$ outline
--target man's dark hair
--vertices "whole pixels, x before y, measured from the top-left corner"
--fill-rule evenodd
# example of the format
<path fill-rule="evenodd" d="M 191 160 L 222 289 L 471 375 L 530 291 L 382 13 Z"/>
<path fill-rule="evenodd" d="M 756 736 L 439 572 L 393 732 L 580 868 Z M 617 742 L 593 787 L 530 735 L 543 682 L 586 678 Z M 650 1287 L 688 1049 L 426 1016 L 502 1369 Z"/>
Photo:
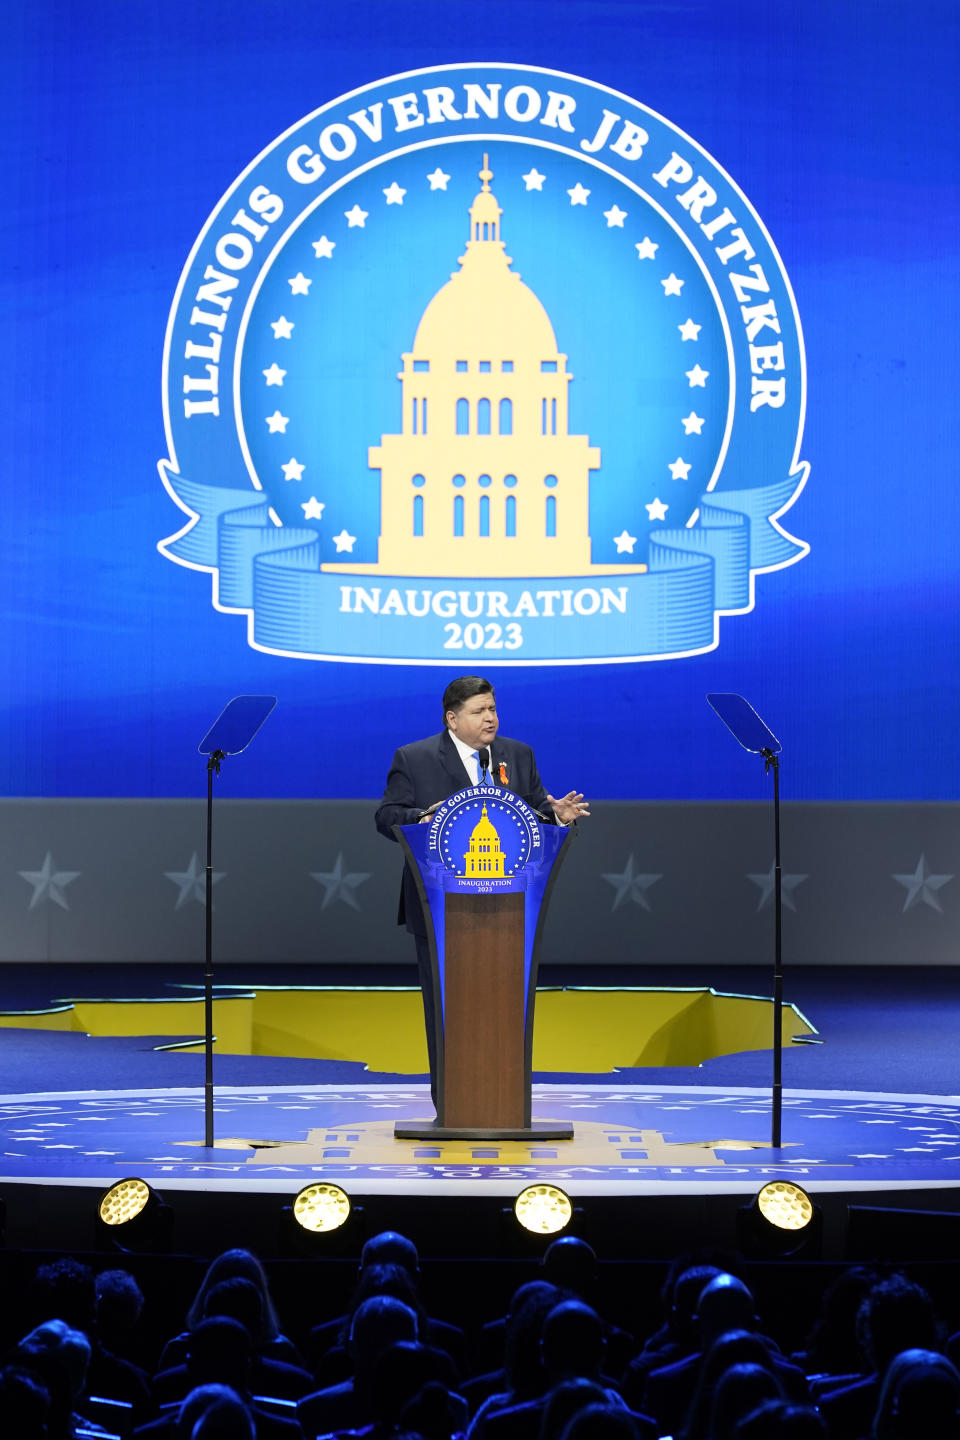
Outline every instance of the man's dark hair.
<path fill-rule="evenodd" d="M 494 686 L 485 678 L 471 675 L 459 677 L 451 682 L 445 689 L 442 702 L 444 727 L 448 711 L 458 712 L 467 700 L 479 694 L 494 694 Z"/>

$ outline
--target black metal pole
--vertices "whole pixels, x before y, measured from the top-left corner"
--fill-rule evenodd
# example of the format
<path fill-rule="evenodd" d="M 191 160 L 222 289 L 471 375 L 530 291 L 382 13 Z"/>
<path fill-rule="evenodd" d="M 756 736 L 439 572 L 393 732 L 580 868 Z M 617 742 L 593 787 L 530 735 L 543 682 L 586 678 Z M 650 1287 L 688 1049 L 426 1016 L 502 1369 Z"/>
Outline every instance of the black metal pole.
<path fill-rule="evenodd" d="M 213 885 L 212 848 L 213 814 L 213 776 L 219 773 L 223 752 L 218 750 L 209 755 L 207 766 L 206 858 L 205 889 L 205 1075 L 204 1088 L 205 1110 L 205 1131 L 204 1146 L 212 1149 L 214 1142 L 213 1023 Z"/>
<path fill-rule="evenodd" d="M 772 1146 L 776 1149 L 781 1148 L 782 1126 L 782 1013 L 783 991 L 782 948 L 782 882 L 780 825 L 779 756 L 771 751 L 762 751 L 766 769 L 773 769 L 774 826 L 775 853 L 774 874 L 774 902 L 775 924 L 774 969 L 772 1125 Z"/>

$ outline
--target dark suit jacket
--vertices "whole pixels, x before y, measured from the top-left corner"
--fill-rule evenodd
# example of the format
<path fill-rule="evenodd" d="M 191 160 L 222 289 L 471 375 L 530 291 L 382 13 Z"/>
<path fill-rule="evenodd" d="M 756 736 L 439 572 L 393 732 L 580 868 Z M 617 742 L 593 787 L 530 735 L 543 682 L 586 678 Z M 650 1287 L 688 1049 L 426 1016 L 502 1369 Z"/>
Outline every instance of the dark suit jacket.
<path fill-rule="evenodd" d="M 472 784 L 449 732 L 445 730 L 439 734 L 399 748 L 394 756 L 383 797 L 375 817 L 378 830 L 389 839 L 394 840 L 392 826 L 417 823 L 423 810 Z M 552 812 L 530 746 L 498 735 L 490 747 L 493 784 L 501 784 L 499 776 L 501 763 L 506 768 L 506 787 L 532 807 L 552 819 Z M 409 867 L 405 866 L 397 921 L 418 936 L 426 935 L 426 925 L 415 883 Z"/>

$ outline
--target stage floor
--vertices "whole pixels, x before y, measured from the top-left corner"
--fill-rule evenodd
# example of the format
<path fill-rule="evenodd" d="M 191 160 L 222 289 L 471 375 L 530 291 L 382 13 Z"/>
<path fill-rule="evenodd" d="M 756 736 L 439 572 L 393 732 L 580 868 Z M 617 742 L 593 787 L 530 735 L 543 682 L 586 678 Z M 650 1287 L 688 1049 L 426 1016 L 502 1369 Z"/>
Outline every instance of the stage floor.
<path fill-rule="evenodd" d="M 204 1147 L 203 1092 L 195 1089 L 109 1090 L 0 1096 L 0 1183 L 104 1187 L 121 1176 L 136 1173 L 162 1189 L 291 1192 L 316 1179 L 335 1181 L 352 1193 L 412 1195 L 514 1195 L 522 1185 L 550 1179 L 576 1198 L 590 1195 L 752 1193 L 769 1178 L 790 1177 L 811 1191 L 865 1192 L 952 1186 L 960 1181 L 960 1097 L 791 1090 L 783 1100 L 783 1148 L 770 1148 L 770 1093 L 751 1087 L 538 1084 L 534 1092 L 534 1118 L 571 1120 L 573 1141 L 524 1143 L 400 1141 L 393 1137 L 393 1122 L 431 1114 L 425 1085 L 229 1086 L 218 1088 L 215 1105 L 215 1147 Z"/>

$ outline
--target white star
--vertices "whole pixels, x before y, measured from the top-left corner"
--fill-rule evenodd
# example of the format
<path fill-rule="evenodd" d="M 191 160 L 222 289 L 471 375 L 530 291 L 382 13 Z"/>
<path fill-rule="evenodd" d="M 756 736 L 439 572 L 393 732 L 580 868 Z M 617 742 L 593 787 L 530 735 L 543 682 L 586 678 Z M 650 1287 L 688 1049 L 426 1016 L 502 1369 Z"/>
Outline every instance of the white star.
<path fill-rule="evenodd" d="M 637 537 L 632 536 L 624 529 L 619 536 L 613 537 L 618 553 L 628 552 L 632 554 Z"/>
<path fill-rule="evenodd" d="M 772 901 L 775 882 L 775 866 L 771 865 L 770 871 L 765 874 L 751 874 L 746 877 L 759 888 L 761 892 L 757 907 L 758 912 Z M 792 875 L 782 874 L 781 879 L 782 902 L 785 907 L 795 912 L 797 908 L 791 892 L 807 879 L 809 875 Z"/>
<path fill-rule="evenodd" d="M 687 480 L 691 467 L 689 463 L 685 462 L 682 458 L 678 457 L 678 459 L 668 465 L 668 467 L 674 480 Z"/>
<path fill-rule="evenodd" d="M 542 191 L 544 179 L 547 177 L 534 167 L 531 170 L 522 176 L 527 191 Z"/>
<path fill-rule="evenodd" d="M 587 199 L 591 191 L 585 188 L 578 182 L 575 186 L 567 190 L 569 196 L 571 205 L 587 205 Z"/>
<path fill-rule="evenodd" d="M 691 371 L 685 372 L 687 376 L 691 388 L 698 386 L 705 387 L 705 382 L 708 377 L 709 373 L 696 364 Z"/>
<path fill-rule="evenodd" d="M 891 877 L 906 888 L 908 892 L 903 905 L 903 913 L 921 903 L 941 913 L 942 907 L 935 893 L 955 877 L 951 875 L 933 875 L 927 870 L 925 855 L 921 854 L 915 870 L 912 875 L 904 874 L 895 874 Z"/>
<path fill-rule="evenodd" d="M 446 190 L 447 184 L 451 178 L 449 174 L 444 173 L 438 166 L 433 172 L 427 176 L 431 191 L 436 190 Z"/>
<path fill-rule="evenodd" d="M 616 893 L 611 907 L 614 911 L 627 900 L 650 912 L 651 908 L 645 892 L 662 878 L 662 874 L 642 874 L 635 871 L 634 857 L 631 852 L 622 874 L 603 874 L 602 878 L 614 887 Z"/>
<path fill-rule="evenodd" d="M 318 240 L 312 243 L 316 258 L 332 258 L 333 251 L 337 242 L 329 240 L 324 234 Z"/>
<path fill-rule="evenodd" d="M 338 552 L 347 551 L 351 553 L 357 537 L 350 535 L 344 527 L 339 534 L 333 537 L 334 543 Z"/>
<path fill-rule="evenodd" d="M 403 198 L 407 192 L 397 182 L 393 182 L 390 186 L 383 189 L 383 193 L 388 205 L 392 204 L 403 205 Z"/>
<path fill-rule="evenodd" d="M 660 501 L 658 497 L 655 500 L 644 507 L 648 511 L 648 516 L 651 521 L 655 520 L 660 521 L 664 520 L 669 506 Z"/>
<path fill-rule="evenodd" d="M 348 228 L 364 228 L 366 219 L 369 213 L 361 209 L 360 205 L 355 203 L 351 210 L 344 212 L 345 217 L 348 223 Z"/>
<path fill-rule="evenodd" d="M 174 909 L 178 910 L 190 901 L 195 900 L 202 905 L 206 904 L 205 883 L 205 868 L 200 865 L 195 851 L 185 872 L 164 872 L 165 876 L 180 888 Z M 212 881 L 214 885 L 224 878 L 225 872 L 213 872 Z"/>
<path fill-rule="evenodd" d="M 43 901 L 51 901 L 66 910 L 70 908 L 64 892 L 65 888 L 77 878 L 81 872 L 65 872 L 57 871 L 51 854 L 48 850 L 40 870 L 35 872 L 18 872 L 21 877 L 34 887 L 28 908 L 32 910 Z"/>
<path fill-rule="evenodd" d="M 282 316 L 275 321 L 270 323 L 275 338 L 278 339 L 282 338 L 287 339 L 291 337 L 294 324 Z"/>
<path fill-rule="evenodd" d="M 698 416 L 692 410 L 689 416 L 682 418 L 681 423 L 683 424 L 685 434 L 689 435 L 693 433 L 698 435 L 702 433 L 702 427 L 705 422 L 703 417 Z"/>
<path fill-rule="evenodd" d="M 326 503 L 317 501 L 316 497 L 311 497 L 308 501 L 301 504 L 306 519 L 318 519 L 322 518 L 322 514 Z"/>
<path fill-rule="evenodd" d="M 659 245 L 648 237 L 644 237 L 642 241 L 635 244 L 639 259 L 641 260 L 654 258 Z"/>
<path fill-rule="evenodd" d="M 302 272 L 298 272 L 297 275 L 288 279 L 289 284 L 293 295 L 307 295 L 312 282 L 309 278 L 305 277 Z"/>
<path fill-rule="evenodd" d="M 670 276 L 660 282 L 664 288 L 665 296 L 679 296 L 683 287 L 684 281 L 675 276 L 672 272 Z"/>
<path fill-rule="evenodd" d="M 282 386 L 284 378 L 287 372 L 280 368 L 274 361 L 269 368 L 263 370 L 267 386 Z"/>
<path fill-rule="evenodd" d="M 614 204 L 611 208 L 603 213 L 606 220 L 608 228 L 618 227 L 623 229 L 623 222 L 627 216 L 627 212 L 621 210 Z"/>
<path fill-rule="evenodd" d="M 678 327 L 682 338 L 685 341 L 691 340 L 696 341 L 698 338 L 699 332 L 702 328 L 702 325 L 694 323 L 689 317 L 688 320 Z"/>
<path fill-rule="evenodd" d="M 286 427 L 289 422 L 289 417 L 284 416 L 277 409 L 272 415 L 266 418 L 270 433 L 285 433 Z"/>
<path fill-rule="evenodd" d="M 289 461 L 281 465 L 281 468 L 287 481 L 294 480 L 301 481 L 305 466 L 292 457 Z"/>
<path fill-rule="evenodd" d="M 356 888 L 370 878 L 370 874 L 357 872 L 343 874 L 343 857 L 341 851 L 337 857 L 333 870 L 329 872 L 311 872 L 311 878 L 324 886 L 325 892 L 320 908 L 325 909 L 337 900 L 356 910 L 361 909 L 354 893 Z"/>

